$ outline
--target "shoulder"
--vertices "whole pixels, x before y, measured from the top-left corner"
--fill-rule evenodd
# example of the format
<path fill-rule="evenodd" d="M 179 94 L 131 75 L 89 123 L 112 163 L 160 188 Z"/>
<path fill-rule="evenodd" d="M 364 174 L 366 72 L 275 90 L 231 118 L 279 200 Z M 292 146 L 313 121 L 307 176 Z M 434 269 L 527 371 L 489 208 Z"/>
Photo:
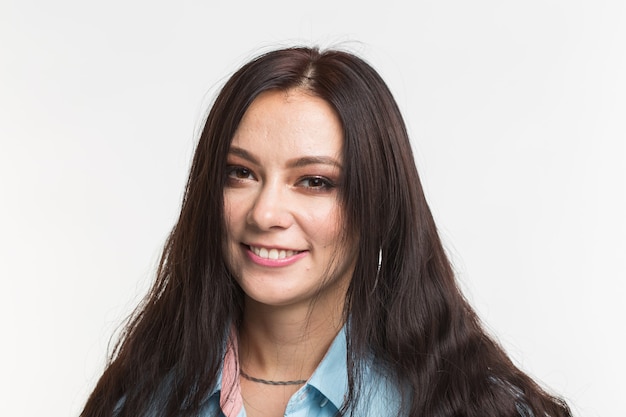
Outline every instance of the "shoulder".
<path fill-rule="evenodd" d="M 358 397 L 356 403 L 351 411 L 353 416 L 390 417 L 399 416 L 397 417 L 409 416 L 404 406 L 410 399 L 410 392 L 400 385 L 396 379 L 392 377 L 390 373 L 373 362 L 369 360 L 363 370 L 362 376 L 358 390 Z"/>
<path fill-rule="evenodd" d="M 356 384 L 354 398 L 350 402 L 345 414 L 347 416 L 354 416 L 389 417 L 407 415 L 399 413 L 403 397 L 400 386 L 391 375 L 381 367 L 377 365 L 373 357 L 361 358 L 358 362 L 357 369 L 350 369 L 347 359 L 348 355 L 345 327 L 339 332 L 325 356 L 312 376 L 308 383 L 332 403 L 337 410 L 341 409 L 344 404 L 348 399 L 350 382 L 349 374 L 354 375 Z"/>
<path fill-rule="evenodd" d="M 402 417 L 409 416 L 409 411 L 414 393 L 408 384 L 402 384 L 388 371 L 370 361 L 363 371 L 361 382 L 358 392 L 358 398 L 354 406 L 349 409 L 348 416 L 390 417 Z M 513 408 L 513 415 L 521 417 L 536 417 L 528 403 L 523 391 L 516 386 L 498 379 L 493 378 L 490 382 L 496 387 L 504 391 Z"/>

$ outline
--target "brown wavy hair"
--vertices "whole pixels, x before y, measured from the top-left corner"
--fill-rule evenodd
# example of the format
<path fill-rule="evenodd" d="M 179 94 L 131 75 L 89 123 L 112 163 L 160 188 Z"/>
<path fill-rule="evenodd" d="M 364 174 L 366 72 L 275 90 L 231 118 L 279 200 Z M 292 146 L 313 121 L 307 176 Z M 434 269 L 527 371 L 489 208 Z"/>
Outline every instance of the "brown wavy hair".
<path fill-rule="evenodd" d="M 349 230 L 358 234 L 357 263 L 346 297 L 349 391 L 343 412 L 360 399 L 361 371 L 367 357 L 375 360 L 403 392 L 403 408 L 411 416 L 448 417 L 520 416 L 526 415 L 559 417 L 572 415 L 564 401 L 549 394 L 517 367 L 485 329 L 459 289 L 420 184 L 406 128 L 396 102 L 380 75 L 364 60 L 344 51 L 299 47 L 271 51 L 248 62 L 228 80 L 214 102 L 197 145 L 179 218 L 165 245 L 153 287 L 128 322 L 97 385 L 85 405 L 81 417 L 161 415 L 166 416 L 194 416 L 215 385 L 221 369 L 226 334 L 230 325 L 241 319 L 244 294 L 229 273 L 222 251 L 225 228 L 223 202 L 226 157 L 234 134 L 248 106 L 262 91 L 301 88 L 329 102 L 342 122 L 344 138 L 344 176 L 340 192 Z"/>

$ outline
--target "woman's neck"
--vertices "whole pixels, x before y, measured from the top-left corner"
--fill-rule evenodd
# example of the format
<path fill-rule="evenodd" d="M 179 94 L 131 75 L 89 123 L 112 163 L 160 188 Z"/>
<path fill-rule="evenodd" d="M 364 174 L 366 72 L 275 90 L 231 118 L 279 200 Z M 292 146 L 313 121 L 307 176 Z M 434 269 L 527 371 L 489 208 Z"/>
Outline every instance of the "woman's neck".
<path fill-rule="evenodd" d="M 261 305 L 247 298 L 242 323 L 239 330 L 239 362 L 243 371 L 252 376 L 268 380 L 281 381 L 308 379 L 323 358 L 333 340 L 343 325 L 343 313 L 340 307 L 329 309 L 321 305 L 289 307 L 277 307 Z"/>

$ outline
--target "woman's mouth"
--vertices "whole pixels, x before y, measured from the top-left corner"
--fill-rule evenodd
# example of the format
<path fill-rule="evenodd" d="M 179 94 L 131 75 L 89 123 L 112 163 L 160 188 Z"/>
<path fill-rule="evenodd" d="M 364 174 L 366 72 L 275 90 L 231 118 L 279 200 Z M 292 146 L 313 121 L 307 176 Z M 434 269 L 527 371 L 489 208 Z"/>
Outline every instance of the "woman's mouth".
<path fill-rule="evenodd" d="M 260 247 L 249 245 L 243 245 L 247 250 L 245 251 L 249 259 L 256 264 L 265 267 L 285 267 L 294 264 L 307 255 L 308 251 L 306 250 L 301 251 L 285 249 L 275 248 Z"/>
<path fill-rule="evenodd" d="M 275 260 L 288 258 L 294 256 L 302 251 L 287 250 L 283 249 L 271 248 L 258 247 L 252 246 L 248 246 L 251 252 L 252 252 L 259 257 L 265 259 Z"/>

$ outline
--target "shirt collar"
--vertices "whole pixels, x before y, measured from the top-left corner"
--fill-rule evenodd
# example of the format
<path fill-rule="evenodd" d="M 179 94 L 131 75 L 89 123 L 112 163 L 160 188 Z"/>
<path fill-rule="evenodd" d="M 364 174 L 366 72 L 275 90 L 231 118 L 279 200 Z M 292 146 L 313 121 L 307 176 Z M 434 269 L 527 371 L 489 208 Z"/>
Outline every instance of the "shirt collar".
<path fill-rule="evenodd" d="M 341 407 L 347 394 L 348 386 L 347 363 L 347 346 L 345 329 L 345 325 L 337 335 L 323 359 L 309 380 L 308 385 L 312 386 L 333 403 L 338 410 Z"/>
<path fill-rule="evenodd" d="M 239 371 L 237 345 L 237 334 L 235 328 L 231 327 L 225 346 L 225 351 L 222 366 L 217 376 L 215 387 L 207 398 L 210 399 L 215 396 L 224 414 L 229 417 L 238 415 L 243 405 L 239 382 Z"/>

